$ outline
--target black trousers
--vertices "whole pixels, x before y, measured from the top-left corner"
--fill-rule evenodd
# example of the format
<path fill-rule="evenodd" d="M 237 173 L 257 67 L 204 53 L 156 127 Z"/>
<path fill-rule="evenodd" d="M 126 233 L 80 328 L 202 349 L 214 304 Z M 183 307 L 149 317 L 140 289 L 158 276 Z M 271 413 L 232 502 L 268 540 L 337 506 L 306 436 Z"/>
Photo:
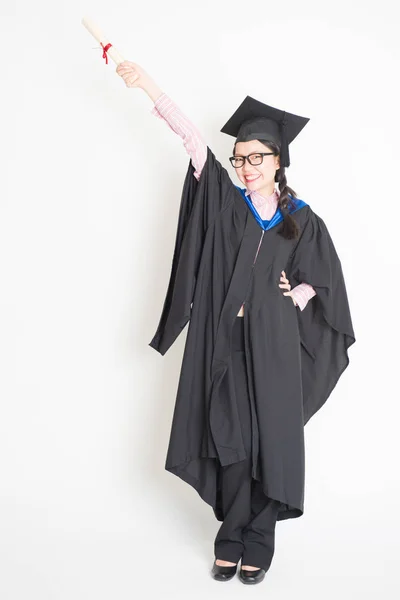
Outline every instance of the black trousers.
<path fill-rule="evenodd" d="M 242 565 L 248 565 L 268 570 L 272 561 L 275 545 L 275 529 L 278 511 L 281 503 L 265 496 L 260 482 L 252 478 L 251 465 L 251 417 L 247 381 L 244 347 L 244 322 L 243 317 L 236 317 L 233 332 L 232 358 L 233 364 L 238 408 L 247 458 L 241 461 L 221 468 L 221 498 L 225 517 L 217 533 L 214 544 L 215 558 L 237 563 L 242 557 Z"/>

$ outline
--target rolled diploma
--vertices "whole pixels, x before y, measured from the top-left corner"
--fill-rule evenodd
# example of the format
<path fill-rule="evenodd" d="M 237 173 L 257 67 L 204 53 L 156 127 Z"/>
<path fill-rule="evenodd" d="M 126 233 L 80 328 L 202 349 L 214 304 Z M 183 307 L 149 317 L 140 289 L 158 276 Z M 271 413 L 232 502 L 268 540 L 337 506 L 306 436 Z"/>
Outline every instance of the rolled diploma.
<path fill-rule="evenodd" d="M 103 44 L 105 46 L 110 43 L 108 39 L 92 20 L 87 17 L 82 18 L 82 23 L 86 28 L 93 36 L 99 44 Z M 124 61 L 124 59 L 117 51 L 112 45 L 107 52 L 108 56 L 118 65 L 120 63 Z"/>

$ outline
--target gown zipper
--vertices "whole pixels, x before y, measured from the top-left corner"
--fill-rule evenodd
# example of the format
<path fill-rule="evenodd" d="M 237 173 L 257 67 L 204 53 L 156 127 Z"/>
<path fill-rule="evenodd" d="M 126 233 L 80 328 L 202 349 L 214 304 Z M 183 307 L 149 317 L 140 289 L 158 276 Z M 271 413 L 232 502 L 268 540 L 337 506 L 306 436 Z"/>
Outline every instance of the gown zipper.
<path fill-rule="evenodd" d="M 256 254 L 253 264 L 253 267 L 256 261 L 261 244 L 265 231 L 266 230 L 262 230 L 262 232 L 258 248 Z"/>
<path fill-rule="evenodd" d="M 260 240 L 256 254 L 252 265 L 252 269 L 254 268 L 261 244 L 265 231 L 266 230 L 262 230 L 262 232 Z M 242 306 L 244 306 L 247 298 L 247 294 L 246 292 L 246 297 L 242 304 Z M 250 287 L 251 277 L 250 280 L 247 292 L 249 291 Z"/>

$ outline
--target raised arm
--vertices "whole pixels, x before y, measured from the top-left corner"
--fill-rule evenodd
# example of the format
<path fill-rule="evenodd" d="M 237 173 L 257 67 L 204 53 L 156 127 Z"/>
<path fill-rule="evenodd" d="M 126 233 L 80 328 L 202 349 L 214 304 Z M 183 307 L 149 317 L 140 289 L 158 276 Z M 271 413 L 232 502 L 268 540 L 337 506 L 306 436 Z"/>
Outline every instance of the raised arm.
<path fill-rule="evenodd" d="M 179 108 L 167 94 L 163 93 L 157 100 L 154 107 L 151 111 L 153 115 L 163 119 L 171 129 L 181 137 L 186 150 L 190 157 L 195 168 L 194 176 L 199 180 L 207 155 L 207 146 L 203 139 L 201 134 L 194 124 L 185 116 Z"/>
<path fill-rule="evenodd" d="M 175 103 L 163 92 L 146 72 L 138 64 L 128 61 L 124 61 L 118 65 L 116 71 L 124 80 L 128 87 L 141 87 L 155 103 L 151 113 L 159 118 L 164 120 L 171 129 L 182 138 L 184 146 L 190 157 L 195 169 L 193 175 L 199 179 L 207 157 L 207 146 L 200 132 L 190 120 L 186 117 Z"/>

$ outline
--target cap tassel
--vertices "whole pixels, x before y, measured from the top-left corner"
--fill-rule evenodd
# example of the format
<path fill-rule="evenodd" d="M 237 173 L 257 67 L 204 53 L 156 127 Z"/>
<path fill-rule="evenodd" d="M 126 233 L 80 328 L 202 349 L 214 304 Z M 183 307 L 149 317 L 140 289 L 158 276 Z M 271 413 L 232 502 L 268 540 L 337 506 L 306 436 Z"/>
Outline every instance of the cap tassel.
<path fill-rule="evenodd" d="M 289 167 L 290 165 L 289 149 L 287 141 L 286 132 L 287 120 L 285 117 L 287 112 L 284 112 L 283 118 L 280 124 L 281 126 L 281 142 L 280 159 L 280 163 L 281 167 Z"/>

